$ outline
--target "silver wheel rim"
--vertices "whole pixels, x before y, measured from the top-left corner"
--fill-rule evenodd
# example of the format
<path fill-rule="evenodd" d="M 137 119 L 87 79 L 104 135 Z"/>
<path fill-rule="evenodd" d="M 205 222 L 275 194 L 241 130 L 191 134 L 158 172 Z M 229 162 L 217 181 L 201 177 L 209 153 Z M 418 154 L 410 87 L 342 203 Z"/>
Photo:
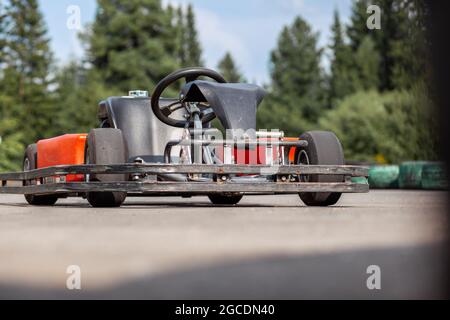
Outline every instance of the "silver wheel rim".
<path fill-rule="evenodd" d="M 30 171 L 30 162 L 28 158 L 25 158 L 23 166 L 23 170 L 26 171 Z"/>
<path fill-rule="evenodd" d="M 88 166 L 90 164 L 89 155 L 89 146 L 87 146 L 85 152 L 86 153 L 85 158 L 85 162 Z M 85 180 L 86 182 L 90 182 L 90 174 L 86 173 L 85 176 Z"/>
<path fill-rule="evenodd" d="M 309 165 L 310 164 L 308 155 L 305 150 L 301 150 L 298 157 L 298 164 L 307 165 Z M 302 182 L 309 182 L 309 177 L 306 175 L 299 175 L 299 181 Z"/>
<path fill-rule="evenodd" d="M 26 157 L 23 164 L 23 171 L 30 171 L 31 169 L 31 163 L 28 157 Z M 36 180 L 26 180 L 25 183 L 25 185 L 34 185 L 36 184 Z"/>

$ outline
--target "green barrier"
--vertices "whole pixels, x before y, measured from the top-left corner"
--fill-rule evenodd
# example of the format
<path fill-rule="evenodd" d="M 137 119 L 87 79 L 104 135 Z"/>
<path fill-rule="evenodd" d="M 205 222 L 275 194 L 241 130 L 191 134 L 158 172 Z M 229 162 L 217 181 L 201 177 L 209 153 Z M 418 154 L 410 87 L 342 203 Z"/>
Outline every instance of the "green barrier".
<path fill-rule="evenodd" d="M 395 165 L 378 165 L 370 167 L 369 172 L 369 177 L 368 181 L 371 189 L 385 189 L 398 188 L 399 184 L 399 166 Z"/>
<path fill-rule="evenodd" d="M 439 162 L 431 162 L 424 165 L 422 171 L 422 188 L 430 190 L 443 190 L 448 189 L 448 181 L 446 169 L 444 164 Z"/>
<path fill-rule="evenodd" d="M 422 175 L 423 167 L 431 162 L 423 161 L 407 161 L 409 162 L 404 162 L 400 165 L 399 182 L 399 187 L 402 189 L 422 189 Z"/>
<path fill-rule="evenodd" d="M 447 171 L 444 163 L 427 161 L 408 161 L 403 163 L 399 166 L 397 165 L 374 165 L 370 167 L 368 179 L 361 177 L 354 177 L 350 180 L 354 183 L 363 184 L 369 183 L 371 189 L 391 189 L 395 188 L 406 189 L 446 190 L 448 189 L 448 180 Z"/>
<path fill-rule="evenodd" d="M 367 184 L 368 182 L 366 178 L 364 177 L 352 177 L 351 180 L 352 183 L 363 184 Z"/>

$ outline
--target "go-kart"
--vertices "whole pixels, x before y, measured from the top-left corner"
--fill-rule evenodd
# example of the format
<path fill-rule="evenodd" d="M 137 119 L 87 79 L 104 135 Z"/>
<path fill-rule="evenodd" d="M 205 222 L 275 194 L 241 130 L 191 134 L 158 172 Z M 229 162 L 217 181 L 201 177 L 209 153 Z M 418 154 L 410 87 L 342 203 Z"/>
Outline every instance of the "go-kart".
<path fill-rule="evenodd" d="M 367 184 L 352 183 L 351 177 L 368 177 L 368 168 L 345 165 L 343 149 L 336 135 L 331 132 L 321 131 L 306 132 L 295 138 L 285 137 L 283 132 L 278 130 L 256 130 L 256 111 L 266 92 L 258 85 L 239 83 L 227 83 L 219 73 L 209 69 L 196 67 L 181 69 L 168 75 L 157 84 L 150 98 L 146 91 L 131 91 L 128 96 L 111 97 L 99 103 L 98 112 L 99 127 L 93 129 L 87 134 L 69 134 L 39 141 L 26 147 L 23 164 L 23 172 L 0 174 L 0 193 L 23 194 L 30 205 L 54 205 L 59 198 L 74 196 L 85 197 L 93 207 L 116 207 L 122 205 L 127 196 L 176 196 L 189 197 L 199 195 L 207 195 L 213 204 L 236 205 L 244 195 L 259 194 L 298 194 L 307 206 L 329 206 L 337 203 L 342 193 L 370 191 Z M 175 85 L 180 93 L 177 98 L 162 98 L 164 91 L 174 92 Z"/>

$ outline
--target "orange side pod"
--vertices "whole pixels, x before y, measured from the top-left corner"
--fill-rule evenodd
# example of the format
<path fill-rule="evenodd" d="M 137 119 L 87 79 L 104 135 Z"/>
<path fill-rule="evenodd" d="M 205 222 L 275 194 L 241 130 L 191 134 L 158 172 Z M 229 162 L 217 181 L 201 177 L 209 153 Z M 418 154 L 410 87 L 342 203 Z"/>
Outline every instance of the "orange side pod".
<path fill-rule="evenodd" d="M 37 168 L 42 168 L 60 165 L 75 165 L 84 164 L 84 155 L 86 139 L 87 139 L 87 134 L 66 134 L 64 135 L 49 139 L 41 140 L 37 142 Z M 84 181 L 84 175 L 67 175 L 66 181 Z"/>

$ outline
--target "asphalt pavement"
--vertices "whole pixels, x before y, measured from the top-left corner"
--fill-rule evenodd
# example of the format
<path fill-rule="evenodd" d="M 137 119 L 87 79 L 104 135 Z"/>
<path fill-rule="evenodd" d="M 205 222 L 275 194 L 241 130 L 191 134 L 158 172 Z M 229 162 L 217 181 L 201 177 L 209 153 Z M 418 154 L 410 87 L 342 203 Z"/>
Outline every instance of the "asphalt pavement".
<path fill-rule="evenodd" d="M 206 197 L 184 198 L 129 198 L 122 208 L 100 209 L 91 208 L 84 199 L 72 198 L 61 200 L 53 207 L 34 207 L 27 205 L 22 196 L 0 195 L 0 298 L 99 298 L 204 299 L 327 298 L 349 299 L 408 298 L 442 298 L 446 295 L 447 276 L 446 243 L 448 236 L 447 193 L 435 191 L 413 191 L 386 190 L 372 191 L 368 194 L 346 194 L 336 206 L 325 208 L 305 207 L 296 195 L 272 196 L 246 196 L 239 205 L 231 207 L 211 205 Z M 80 268 L 80 290 L 67 289 L 68 267 L 74 265 Z M 367 279 L 372 275 L 370 266 L 379 267 L 380 290 L 367 288 Z"/>

